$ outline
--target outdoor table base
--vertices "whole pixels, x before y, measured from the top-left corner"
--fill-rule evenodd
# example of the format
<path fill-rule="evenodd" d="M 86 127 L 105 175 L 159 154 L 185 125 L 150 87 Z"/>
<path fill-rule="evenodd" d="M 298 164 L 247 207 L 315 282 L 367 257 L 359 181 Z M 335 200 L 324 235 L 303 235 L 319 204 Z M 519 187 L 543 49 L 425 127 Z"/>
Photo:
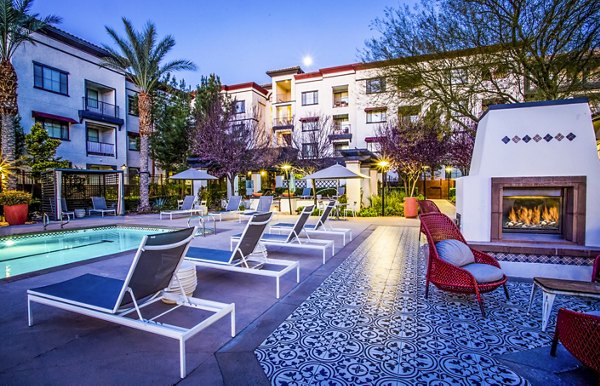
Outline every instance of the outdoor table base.
<path fill-rule="evenodd" d="M 217 229 L 217 222 L 215 217 L 210 215 L 203 215 L 201 216 L 192 216 L 188 219 L 188 223 L 187 223 L 189 227 L 194 226 L 194 221 L 197 220 L 198 222 L 198 229 L 202 232 L 202 236 L 206 236 L 207 232 L 207 224 L 210 220 L 213 223 L 212 230 L 209 228 L 208 232 L 216 235 Z"/>
<path fill-rule="evenodd" d="M 534 277 L 534 281 L 527 313 L 529 314 L 537 287 L 539 287 L 543 292 L 542 317 L 542 331 L 546 331 L 548 322 L 556 295 L 564 295 L 595 298 L 600 300 L 600 283 L 596 282 L 590 282 L 548 278 L 538 277 Z"/>

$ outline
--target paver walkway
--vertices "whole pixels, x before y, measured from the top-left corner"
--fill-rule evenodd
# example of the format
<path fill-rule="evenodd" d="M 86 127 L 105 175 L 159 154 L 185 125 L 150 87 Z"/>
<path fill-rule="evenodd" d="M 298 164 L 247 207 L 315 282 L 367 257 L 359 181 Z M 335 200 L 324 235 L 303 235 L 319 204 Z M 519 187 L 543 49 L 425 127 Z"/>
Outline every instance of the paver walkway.
<path fill-rule="evenodd" d="M 419 232 L 417 228 L 380 226 L 335 270 L 311 296 L 303 303 L 254 351 L 271 384 L 431 384 L 486 384 L 511 385 L 528 384 L 526 380 L 495 359 L 496 355 L 549 345 L 552 335 L 541 332 L 539 311 L 527 316 L 525 312 L 531 283 L 510 282 L 511 300 L 507 302 L 501 289 L 484 296 L 489 315 L 483 320 L 476 302 L 471 298 L 431 289 L 430 299 L 424 299 L 425 258 L 419 251 Z M 570 299 L 561 301 L 572 309 L 589 309 L 590 305 L 579 300 Z M 541 310 L 539 297 L 534 310 Z"/>

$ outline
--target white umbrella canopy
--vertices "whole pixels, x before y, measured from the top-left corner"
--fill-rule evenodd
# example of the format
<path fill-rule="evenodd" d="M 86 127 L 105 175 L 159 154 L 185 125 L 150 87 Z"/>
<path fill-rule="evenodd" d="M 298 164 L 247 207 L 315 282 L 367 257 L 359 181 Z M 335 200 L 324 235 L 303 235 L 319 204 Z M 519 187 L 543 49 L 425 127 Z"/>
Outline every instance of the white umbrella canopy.
<path fill-rule="evenodd" d="M 218 178 L 209 174 L 205 171 L 191 168 L 184 171 L 169 177 L 170 179 L 185 180 L 214 180 Z"/>
<path fill-rule="evenodd" d="M 339 164 L 336 164 L 306 176 L 302 179 L 341 179 L 364 178 L 370 178 L 370 177 L 360 173 L 356 173 L 343 166 Z"/>

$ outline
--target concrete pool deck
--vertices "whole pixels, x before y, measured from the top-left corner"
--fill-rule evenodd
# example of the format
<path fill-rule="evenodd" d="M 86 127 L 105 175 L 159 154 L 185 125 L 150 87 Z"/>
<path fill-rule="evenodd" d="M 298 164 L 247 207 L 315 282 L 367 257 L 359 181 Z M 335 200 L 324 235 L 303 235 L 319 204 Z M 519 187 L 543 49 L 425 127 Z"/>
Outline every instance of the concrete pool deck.
<path fill-rule="evenodd" d="M 236 303 L 237 337 L 229 337 L 227 320 L 218 322 L 190 340 L 187 346 L 188 377 L 181 381 L 178 375 L 178 346 L 176 341 L 36 304 L 32 305 L 36 324 L 27 327 L 26 289 L 64 280 L 87 272 L 122 278 L 131 261 L 133 252 L 14 281 L 0 284 L 0 305 L 4 311 L 0 322 L 7 332 L 0 350 L 0 382 L 4 384 L 67 384 L 76 383 L 115 384 L 149 383 L 158 384 L 268 384 L 274 380 L 267 377 L 254 352 L 293 312 L 326 284 L 327 279 L 339 274 L 338 268 L 355 257 L 358 250 L 372 250 L 371 259 L 378 259 L 370 237 L 384 227 L 388 235 L 395 228 L 418 231 L 419 221 L 399 218 L 360 218 L 332 223 L 336 226 L 353 228 L 354 240 L 341 249 L 341 239 L 336 238 L 336 255 L 322 266 L 320 253 L 316 251 L 304 252 L 295 250 L 290 254 L 282 248 L 270 248 L 269 257 L 300 260 L 301 282 L 298 286 L 292 273 L 284 276 L 281 283 L 281 299 L 275 299 L 273 279 L 198 268 L 198 286 L 194 296 L 217 301 Z M 560 350 L 558 359 L 549 357 L 547 347 L 514 351 L 495 357 L 499 362 L 534 384 L 582 383 L 593 380 L 593 376 L 564 350 Z M 77 219 L 70 224 L 81 226 L 119 224 L 166 226 L 185 226 L 187 219 L 158 221 L 158 215 Z M 218 223 L 218 234 L 195 238 L 192 245 L 228 249 L 230 235 L 239 231 L 244 225 L 231 220 Z M 377 272 L 358 272 L 355 280 L 376 280 Z M 40 226 L 28 225 L 10 231 L 16 233 L 39 231 Z M 396 239 L 390 238 L 390 249 L 402 248 Z M 459 300 L 461 307 L 471 307 L 472 299 Z M 289 221 L 293 217 L 280 215 L 275 221 Z M 541 355 L 548 361 L 536 361 Z M 1 235 L 7 228 L 0 228 Z"/>

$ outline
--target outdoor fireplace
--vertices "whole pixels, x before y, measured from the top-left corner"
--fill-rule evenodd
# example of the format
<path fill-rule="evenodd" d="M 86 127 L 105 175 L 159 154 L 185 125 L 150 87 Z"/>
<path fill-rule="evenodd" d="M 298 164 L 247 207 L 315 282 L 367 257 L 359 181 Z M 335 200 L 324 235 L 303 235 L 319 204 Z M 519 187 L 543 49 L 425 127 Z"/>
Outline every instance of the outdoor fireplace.
<path fill-rule="evenodd" d="M 539 188 L 537 189 L 503 189 L 502 208 L 503 213 L 502 222 L 502 233 L 529 233 L 562 234 L 563 206 L 563 190 L 558 188 L 554 189 Z"/>

